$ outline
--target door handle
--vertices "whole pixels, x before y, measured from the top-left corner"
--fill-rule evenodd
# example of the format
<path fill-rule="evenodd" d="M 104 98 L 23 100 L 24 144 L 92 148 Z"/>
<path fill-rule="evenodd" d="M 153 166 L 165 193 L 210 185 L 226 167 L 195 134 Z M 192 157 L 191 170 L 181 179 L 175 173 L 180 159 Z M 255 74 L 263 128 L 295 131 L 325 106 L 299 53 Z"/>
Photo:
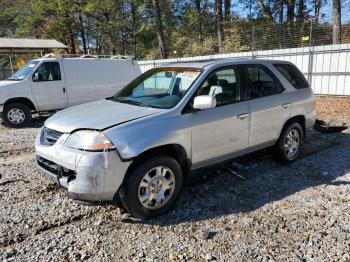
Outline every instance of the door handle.
<path fill-rule="evenodd" d="M 245 113 L 237 115 L 237 118 L 242 120 L 249 116 L 249 114 L 248 113 Z"/>
<path fill-rule="evenodd" d="M 286 109 L 287 108 L 292 104 L 288 103 L 284 103 L 286 104 L 282 104 L 282 107 Z"/>
<path fill-rule="evenodd" d="M 66 91 L 66 88 L 64 86 L 63 88 L 63 93 L 67 92 Z"/>

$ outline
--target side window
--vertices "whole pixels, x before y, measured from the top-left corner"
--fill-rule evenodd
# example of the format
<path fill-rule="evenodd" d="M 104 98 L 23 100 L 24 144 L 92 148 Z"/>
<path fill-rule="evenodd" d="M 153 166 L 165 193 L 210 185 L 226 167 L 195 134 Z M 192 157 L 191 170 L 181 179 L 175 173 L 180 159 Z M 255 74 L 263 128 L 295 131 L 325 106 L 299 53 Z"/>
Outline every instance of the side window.
<path fill-rule="evenodd" d="M 309 87 L 309 85 L 303 74 L 294 66 L 290 64 L 274 64 L 274 65 L 279 71 L 296 89 L 307 88 Z"/>
<path fill-rule="evenodd" d="M 217 70 L 210 74 L 208 77 L 199 89 L 196 95 L 211 95 L 216 97 L 217 102 L 217 106 L 220 106 L 237 102 L 241 101 L 241 91 L 240 86 L 239 75 L 238 71 L 236 67 L 225 67 L 225 68 Z"/>
<path fill-rule="evenodd" d="M 280 93 L 284 91 L 283 87 L 276 77 L 269 69 L 264 66 L 260 65 L 253 64 L 251 65 L 245 65 L 245 71 L 247 83 L 249 89 L 249 93 L 248 95 L 250 99 L 257 98 L 272 95 Z"/>
<path fill-rule="evenodd" d="M 44 81 L 56 81 L 61 80 L 60 67 L 58 62 L 45 62 L 40 65 L 40 66 L 36 71 L 35 73 L 38 73 L 38 80 L 39 82 Z"/>

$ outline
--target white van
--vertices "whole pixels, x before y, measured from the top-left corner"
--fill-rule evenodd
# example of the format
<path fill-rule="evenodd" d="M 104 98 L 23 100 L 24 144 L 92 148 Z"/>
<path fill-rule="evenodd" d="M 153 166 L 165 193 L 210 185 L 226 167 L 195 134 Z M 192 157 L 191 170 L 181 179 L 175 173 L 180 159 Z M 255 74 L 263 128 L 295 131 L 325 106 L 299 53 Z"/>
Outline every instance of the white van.
<path fill-rule="evenodd" d="M 5 123 L 9 125 L 18 127 L 26 125 L 31 121 L 32 113 L 37 112 L 58 110 L 79 104 L 112 96 L 113 95 L 132 80 L 141 74 L 140 69 L 136 61 L 130 59 L 102 58 L 88 56 L 76 58 L 67 58 L 60 56 L 49 55 L 39 59 L 33 60 L 28 63 L 11 77 L 4 81 L 0 81 L 0 113 Z"/>

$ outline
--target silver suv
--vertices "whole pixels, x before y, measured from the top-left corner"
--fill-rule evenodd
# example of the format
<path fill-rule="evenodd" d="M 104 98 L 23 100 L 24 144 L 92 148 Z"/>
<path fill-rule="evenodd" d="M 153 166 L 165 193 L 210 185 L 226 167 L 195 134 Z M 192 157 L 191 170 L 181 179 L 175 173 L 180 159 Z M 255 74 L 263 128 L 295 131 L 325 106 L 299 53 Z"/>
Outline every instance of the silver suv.
<path fill-rule="evenodd" d="M 286 163 L 294 161 L 300 154 L 305 133 L 315 123 L 314 95 L 303 75 L 293 64 L 281 61 L 259 60 L 222 60 L 193 63 L 172 64 L 150 70 L 136 79 L 115 95 L 106 99 L 69 108 L 57 113 L 46 121 L 36 140 L 37 167 L 47 177 L 68 190 L 68 195 L 71 199 L 86 201 L 105 201 L 118 200 L 135 217 L 145 219 L 162 214 L 174 204 L 190 171 L 227 160 L 267 147 L 273 147 L 277 158 Z"/>

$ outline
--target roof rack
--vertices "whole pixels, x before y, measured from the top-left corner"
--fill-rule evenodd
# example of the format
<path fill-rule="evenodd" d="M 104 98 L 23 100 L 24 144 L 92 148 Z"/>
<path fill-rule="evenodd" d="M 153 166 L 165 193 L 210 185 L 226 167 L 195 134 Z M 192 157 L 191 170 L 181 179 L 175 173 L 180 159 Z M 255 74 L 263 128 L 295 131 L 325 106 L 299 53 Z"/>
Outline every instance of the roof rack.
<path fill-rule="evenodd" d="M 135 59 L 131 56 L 124 55 L 102 55 L 80 54 L 60 54 L 51 53 L 44 55 L 43 58 L 76 58 L 95 59 L 103 59 L 101 58 L 108 59 L 129 60 L 131 60 Z"/>
<path fill-rule="evenodd" d="M 204 58 L 196 60 L 191 60 L 191 58 L 186 59 L 188 58 L 178 59 L 177 61 L 173 61 L 169 62 L 169 64 L 186 63 L 193 63 L 200 62 L 198 63 L 209 62 L 221 61 L 234 60 L 252 60 L 252 58 L 247 56 L 242 56 L 240 57 L 229 57 L 211 58 Z"/>

